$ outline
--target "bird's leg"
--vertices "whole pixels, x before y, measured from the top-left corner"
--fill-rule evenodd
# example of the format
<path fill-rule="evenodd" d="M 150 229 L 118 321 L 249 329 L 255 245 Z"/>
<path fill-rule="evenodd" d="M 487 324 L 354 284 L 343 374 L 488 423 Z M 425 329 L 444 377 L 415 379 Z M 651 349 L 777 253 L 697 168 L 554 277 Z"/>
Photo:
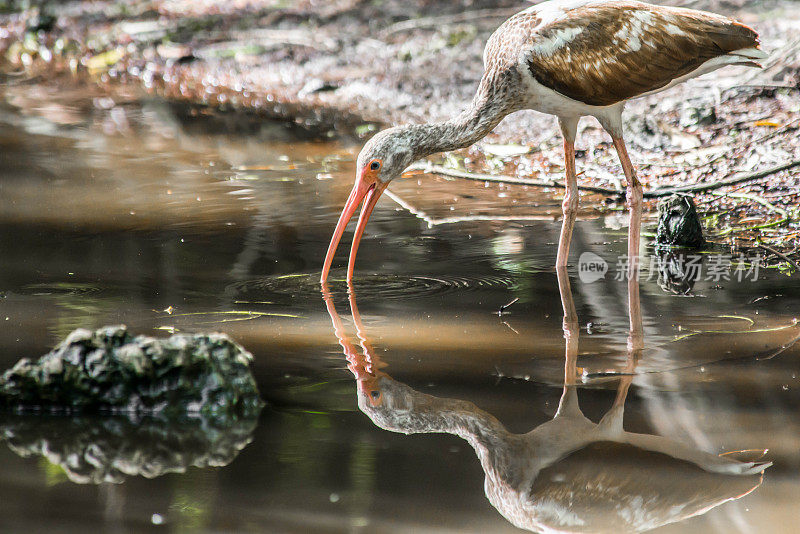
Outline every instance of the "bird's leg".
<path fill-rule="evenodd" d="M 627 203 L 630 213 L 628 243 L 628 271 L 627 275 L 629 310 L 629 334 L 627 342 L 628 360 L 625 371 L 627 375 L 621 379 L 615 406 L 623 403 L 632 379 L 632 374 L 638 361 L 643 345 L 643 334 L 638 275 L 639 263 L 639 248 L 642 213 L 642 205 L 643 191 L 627 152 L 626 146 L 622 137 L 611 136 L 619 156 L 627 182 Z"/>
<path fill-rule="evenodd" d="M 577 120 L 571 121 L 563 120 L 559 121 L 564 139 L 563 143 L 565 164 L 565 186 L 566 190 L 562 205 L 563 219 L 558 248 L 556 267 L 566 267 L 568 259 L 573 228 L 577 214 L 579 195 L 577 184 L 574 143 L 577 127 Z"/>
<path fill-rule="evenodd" d="M 639 247 L 642 213 L 643 193 L 641 184 L 638 180 L 634 168 L 628 155 L 624 140 L 620 137 L 613 136 L 612 139 L 619 156 L 623 170 L 627 180 L 627 204 L 629 211 L 628 254 L 628 280 L 637 280 L 639 264 Z M 637 286 L 637 298 L 638 296 L 638 284 Z M 630 307 L 632 313 L 634 307 Z"/>

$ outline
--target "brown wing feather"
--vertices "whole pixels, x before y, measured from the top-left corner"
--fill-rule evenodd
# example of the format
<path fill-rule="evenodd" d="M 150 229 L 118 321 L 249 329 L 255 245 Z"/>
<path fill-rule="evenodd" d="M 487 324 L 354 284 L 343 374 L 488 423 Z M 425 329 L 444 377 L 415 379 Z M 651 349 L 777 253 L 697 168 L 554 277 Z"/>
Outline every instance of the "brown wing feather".
<path fill-rule="evenodd" d="M 636 2 L 606 2 L 572 9 L 568 16 L 549 24 L 541 25 L 531 38 L 527 63 L 531 73 L 539 83 L 573 99 L 592 105 L 605 106 L 666 86 L 673 80 L 691 72 L 708 60 L 734 51 L 758 46 L 758 34 L 748 27 L 724 17 L 693 10 L 653 6 Z M 579 31 L 559 46 L 548 48 L 547 43 L 557 43 L 559 35 L 563 36 Z"/>

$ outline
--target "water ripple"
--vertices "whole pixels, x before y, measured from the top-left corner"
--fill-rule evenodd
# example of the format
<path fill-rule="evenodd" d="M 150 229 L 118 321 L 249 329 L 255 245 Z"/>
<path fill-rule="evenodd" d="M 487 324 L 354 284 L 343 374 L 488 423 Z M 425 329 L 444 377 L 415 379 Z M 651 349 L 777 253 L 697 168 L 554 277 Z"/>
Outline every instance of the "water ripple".
<path fill-rule="evenodd" d="M 409 276 L 378 274 L 359 274 L 353 285 L 359 299 L 378 298 L 402 299 L 426 297 L 459 291 L 472 291 L 490 289 L 512 289 L 516 283 L 511 277 L 497 276 L 476 277 L 443 275 L 431 276 Z M 274 298 L 278 296 L 290 296 L 294 298 L 308 296 L 318 297 L 320 290 L 318 273 L 309 273 L 261 278 L 240 283 L 235 286 L 236 293 L 253 298 Z M 333 275 L 329 281 L 330 290 L 336 293 L 346 292 L 347 286 L 344 279 Z"/>

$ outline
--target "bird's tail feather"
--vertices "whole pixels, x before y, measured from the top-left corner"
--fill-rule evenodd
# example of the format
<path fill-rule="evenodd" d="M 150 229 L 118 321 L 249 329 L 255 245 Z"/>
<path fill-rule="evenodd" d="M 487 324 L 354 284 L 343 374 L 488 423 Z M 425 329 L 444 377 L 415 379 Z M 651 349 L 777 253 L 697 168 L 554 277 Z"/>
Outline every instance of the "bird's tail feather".
<path fill-rule="evenodd" d="M 755 60 L 761 60 L 769 58 L 768 54 L 759 48 L 745 48 L 729 52 L 730 56 L 731 55 L 739 56 L 750 59 Z"/>

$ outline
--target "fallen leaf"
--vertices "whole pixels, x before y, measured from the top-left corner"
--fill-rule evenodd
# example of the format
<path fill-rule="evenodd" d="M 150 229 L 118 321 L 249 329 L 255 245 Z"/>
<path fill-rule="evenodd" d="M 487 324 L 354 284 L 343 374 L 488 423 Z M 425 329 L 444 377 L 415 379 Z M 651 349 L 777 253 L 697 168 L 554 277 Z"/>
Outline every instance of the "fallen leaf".
<path fill-rule="evenodd" d="M 86 61 L 86 66 L 90 72 L 96 72 L 111 67 L 122 59 L 124 53 L 119 49 L 113 49 L 108 51 L 98 54 L 90 58 Z"/>

